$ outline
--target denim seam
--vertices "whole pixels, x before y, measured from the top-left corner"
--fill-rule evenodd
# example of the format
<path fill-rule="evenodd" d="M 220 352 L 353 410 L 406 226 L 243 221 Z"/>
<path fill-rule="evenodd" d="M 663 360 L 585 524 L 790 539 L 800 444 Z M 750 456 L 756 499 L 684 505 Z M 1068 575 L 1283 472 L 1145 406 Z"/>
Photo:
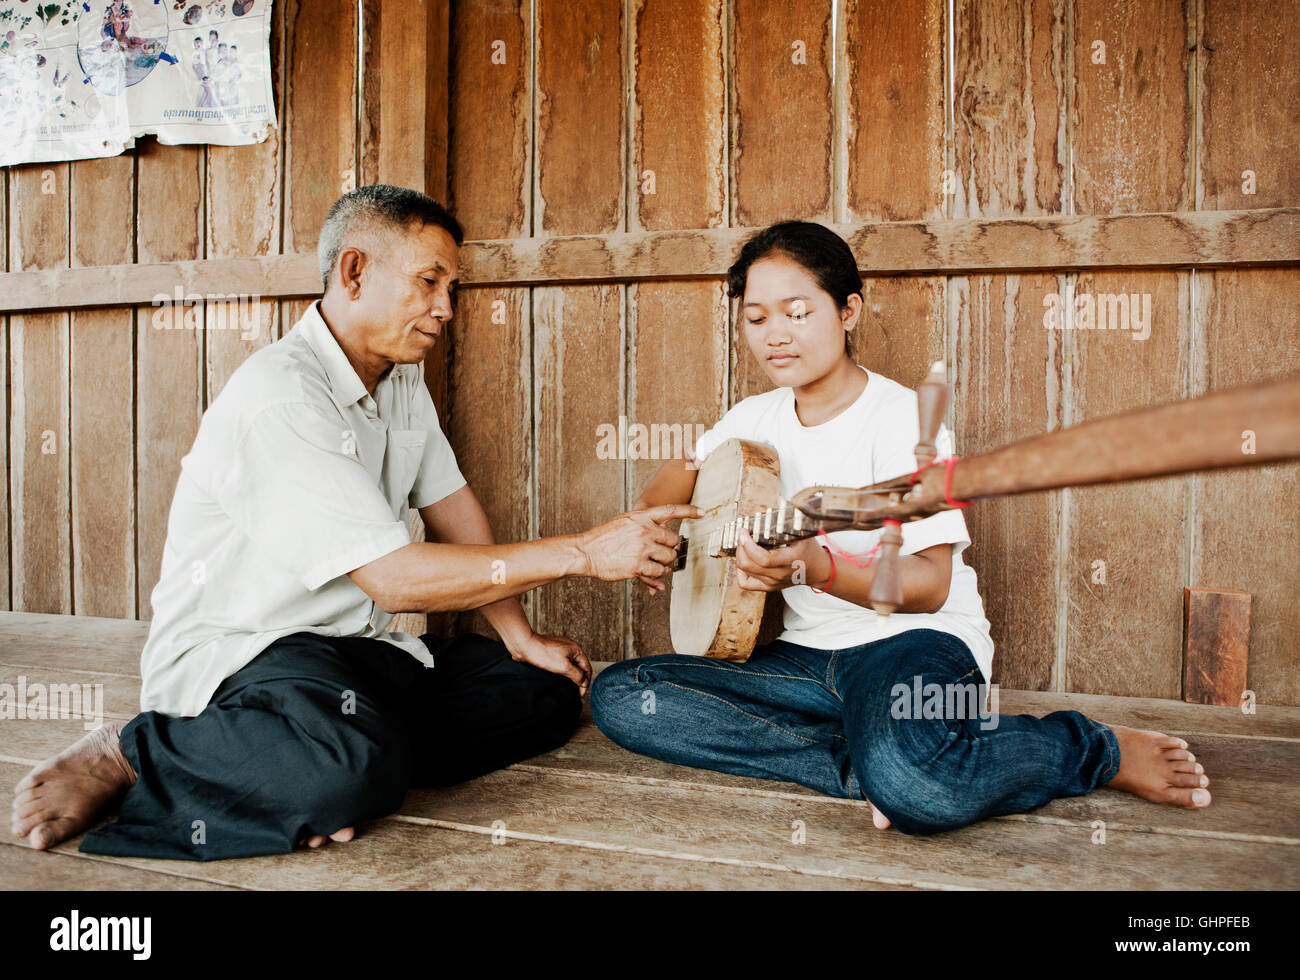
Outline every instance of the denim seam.
<path fill-rule="evenodd" d="M 833 695 L 834 695 L 842 701 L 843 699 L 837 690 L 834 683 L 834 668 L 839 656 L 839 651 L 833 651 L 828 661 L 826 676 L 826 685 Z"/>
<path fill-rule="evenodd" d="M 720 663 L 710 658 L 702 658 L 700 663 L 679 663 L 672 666 L 676 667 L 689 668 L 701 667 L 713 669 L 731 673 L 742 673 L 746 676 L 774 678 L 818 684 L 818 679 L 811 677 L 801 677 L 796 675 L 745 670 L 741 671 L 722 666 L 726 662 Z M 634 669 L 634 677 L 639 683 L 640 679 L 639 672 L 640 665 Z"/>
<path fill-rule="evenodd" d="M 851 761 L 850 762 L 847 781 L 850 795 L 849 798 L 855 800 L 859 799 L 866 800 L 866 795 L 857 777 Z"/>
<path fill-rule="evenodd" d="M 810 744 L 822 744 L 813 739 L 809 739 L 759 716 L 746 711 L 729 701 L 716 695 L 667 681 L 660 681 L 666 686 L 674 687 L 684 691 L 716 700 L 751 718 L 783 732 L 790 736 Z"/>

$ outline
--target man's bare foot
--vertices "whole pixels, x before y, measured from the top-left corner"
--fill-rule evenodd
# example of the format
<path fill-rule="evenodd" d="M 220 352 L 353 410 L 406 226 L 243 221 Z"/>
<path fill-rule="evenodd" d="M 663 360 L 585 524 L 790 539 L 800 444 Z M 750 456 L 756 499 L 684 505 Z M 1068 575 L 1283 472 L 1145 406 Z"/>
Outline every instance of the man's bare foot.
<path fill-rule="evenodd" d="M 1109 725 L 1117 740 L 1121 755 L 1119 772 L 1105 785 L 1133 793 L 1147 800 L 1191 808 L 1202 808 L 1210 805 L 1209 779 L 1184 740 L 1158 732 L 1133 729 L 1118 725 Z"/>
<path fill-rule="evenodd" d="M 309 847 L 318 848 L 330 840 L 341 842 L 351 841 L 356 833 L 354 827 L 345 827 L 327 836 L 321 835 L 316 835 L 305 839 L 305 841 L 299 841 L 299 844 L 306 843 Z"/>
<path fill-rule="evenodd" d="M 76 835 L 89 826 L 113 800 L 135 783 L 137 776 L 121 751 L 119 723 L 106 723 L 89 733 L 58 755 L 39 764 L 15 788 L 11 828 L 16 836 L 27 836 L 31 847 L 39 850 L 48 848 Z"/>

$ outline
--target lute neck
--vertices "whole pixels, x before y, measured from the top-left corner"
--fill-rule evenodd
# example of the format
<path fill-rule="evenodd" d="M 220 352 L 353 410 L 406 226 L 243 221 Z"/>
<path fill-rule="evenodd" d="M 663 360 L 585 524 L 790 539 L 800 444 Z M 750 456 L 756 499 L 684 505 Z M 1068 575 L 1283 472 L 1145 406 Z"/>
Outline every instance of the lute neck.
<path fill-rule="evenodd" d="M 747 531 L 757 544 L 765 548 L 775 548 L 815 535 L 824 530 L 828 532 L 842 529 L 845 523 L 809 516 L 783 498 L 779 498 L 778 505 L 709 526 L 696 540 L 684 535 L 678 545 L 676 569 L 684 568 L 688 547 L 705 548 L 710 556 L 734 556 L 738 544 L 741 529 Z M 696 521 L 698 534 L 700 530 L 699 525 L 708 525 L 705 520 Z"/>

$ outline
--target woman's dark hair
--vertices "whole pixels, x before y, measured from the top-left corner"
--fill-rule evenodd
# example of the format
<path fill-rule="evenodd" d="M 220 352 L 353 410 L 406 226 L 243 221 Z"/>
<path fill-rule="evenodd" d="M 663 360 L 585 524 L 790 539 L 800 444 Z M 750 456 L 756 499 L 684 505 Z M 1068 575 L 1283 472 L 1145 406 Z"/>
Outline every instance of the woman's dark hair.
<path fill-rule="evenodd" d="M 770 256 L 785 256 L 807 270 L 819 288 L 830 295 L 841 313 L 844 309 L 850 295 L 863 293 L 863 283 L 851 248 L 838 234 L 819 224 L 801 221 L 786 221 L 771 226 L 757 233 L 745 242 L 737 259 L 728 270 L 728 294 L 733 298 L 743 297 L 750 268 L 755 261 Z M 850 336 L 845 332 L 844 352 L 852 357 Z"/>
<path fill-rule="evenodd" d="M 863 292 L 863 283 L 852 251 L 847 243 L 832 230 L 816 223 L 800 221 L 786 221 L 771 226 L 757 233 L 745 242 L 736 261 L 728 270 L 728 293 L 733 298 L 743 297 L 750 266 L 759 259 L 774 255 L 784 255 L 806 269 L 820 288 L 832 297 L 839 310 L 843 310 L 850 294 Z"/>

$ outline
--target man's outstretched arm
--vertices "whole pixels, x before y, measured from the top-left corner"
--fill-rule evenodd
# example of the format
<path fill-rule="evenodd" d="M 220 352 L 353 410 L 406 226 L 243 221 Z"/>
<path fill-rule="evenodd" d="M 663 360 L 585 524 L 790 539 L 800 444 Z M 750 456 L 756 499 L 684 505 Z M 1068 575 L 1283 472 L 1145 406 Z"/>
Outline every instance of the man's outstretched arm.
<path fill-rule="evenodd" d="M 348 573 L 355 583 L 387 612 L 430 612 L 479 608 L 565 577 L 588 577 L 613 581 L 642 576 L 658 578 L 675 563 L 678 535 L 662 525 L 673 518 L 700 517 L 698 509 L 688 505 L 667 505 L 622 514 L 599 526 L 579 533 L 515 544 L 486 544 L 417 542 L 401 547 Z"/>
<path fill-rule="evenodd" d="M 580 696 L 587 694 L 592 678 L 592 667 L 580 645 L 565 636 L 538 634 L 533 630 L 517 597 L 513 596 L 484 605 L 481 610 L 514 660 L 567 676 L 579 687 Z M 460 544 L 494 545 L 495 541 L 487 515 L 467 484 L 436 503 L 420 509 L 422 519 L 434 538 L 443 543 Z"/>

